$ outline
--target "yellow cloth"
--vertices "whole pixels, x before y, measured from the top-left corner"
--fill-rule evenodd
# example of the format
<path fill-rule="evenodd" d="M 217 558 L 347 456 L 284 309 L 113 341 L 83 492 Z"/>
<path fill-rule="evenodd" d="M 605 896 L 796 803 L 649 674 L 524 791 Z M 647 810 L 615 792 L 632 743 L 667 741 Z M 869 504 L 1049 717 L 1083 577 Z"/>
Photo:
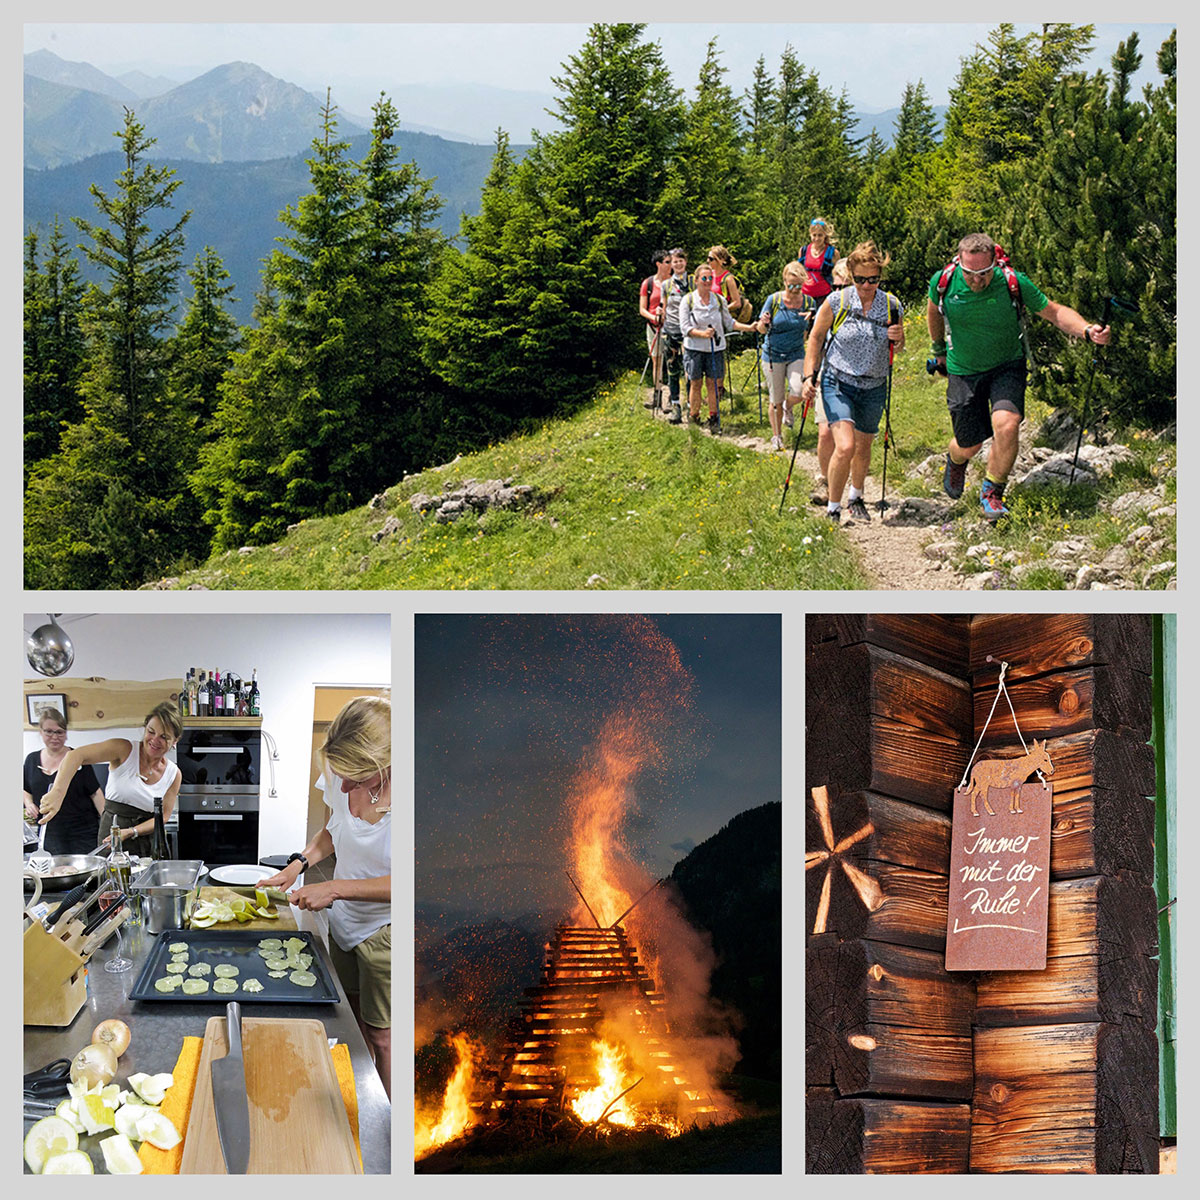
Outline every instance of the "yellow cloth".
<path fill-rule="evenodd" d="M 194 1037 L 185 1037 L 180 1055 L 172 1073 L 175 1082 L 167 1092 L 160 1111 L 173 1122 L 181 1135 L 181 1142 L 170 1150 L 162 1150 L 143 1142 L 138 1153 L 145 1174 L 178 1174 L 186 1138 L 187 1125 L 195 1090 L 203 1039 Z M 348 1046 L 338 1043 L 331 1050 L 332 1059 L 361 1167 L 361 1150 L 356 1089 Z"/>

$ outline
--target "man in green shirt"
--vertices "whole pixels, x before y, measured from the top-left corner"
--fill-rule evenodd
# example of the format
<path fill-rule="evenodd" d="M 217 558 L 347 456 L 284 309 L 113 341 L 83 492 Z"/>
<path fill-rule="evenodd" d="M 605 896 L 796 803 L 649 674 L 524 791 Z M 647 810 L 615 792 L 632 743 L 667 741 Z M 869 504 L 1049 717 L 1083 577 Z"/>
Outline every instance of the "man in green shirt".
<path fill-rule="evenodd" d="M 948 376 L 947 400 L 953 429 L 943 479 L 944 489 L 953 499 L 963 495 L 967 465 L 989 435 L 993 438 L 980 498 L 984 516 L 991 521 L 1007 514 L 1002 492 L 1017 457 L 1019 427 L 1024 415 L 1026 368 L 1021 325 L 1004 273 L 997 265 L 995 241 L 983 233 L 963 237 L 956 265 L 942 295 L 939 291 L 941 270 L 930 280 L 927 319 L 934 357 Z M 1109 327 L 1089 323 L 1073 309 L 1050 300 L 1023 274 L 1015 271 L 1024 307 L 1064 332 L 1103 345 L 1109 341 Z"/>

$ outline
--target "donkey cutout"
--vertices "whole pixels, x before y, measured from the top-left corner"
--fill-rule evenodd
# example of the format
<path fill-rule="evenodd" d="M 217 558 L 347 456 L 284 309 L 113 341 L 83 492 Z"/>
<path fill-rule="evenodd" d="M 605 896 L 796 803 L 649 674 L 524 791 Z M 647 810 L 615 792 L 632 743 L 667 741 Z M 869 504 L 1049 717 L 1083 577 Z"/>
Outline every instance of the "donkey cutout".
<path fill-rule="evenodd" d="M 985 808 L 989 814 L 996 815 L 988 800 L 988 787 L 1011 788 L 1010 813 L 1024 812 L 1019 803 L 1019 785 L 1025 782 L 1031 774 L 1039 770 L 1048 775 L 1052 775 L 1054 769 L 1043 742 L 1034 741 L 1031 749 L 1022 757 L 1000 760 L 986 760 L 976 763 L 972 771 L 967 791 L 971 798 L 971 816 L 978 816 L 977 801 L 982 797 Z"/>

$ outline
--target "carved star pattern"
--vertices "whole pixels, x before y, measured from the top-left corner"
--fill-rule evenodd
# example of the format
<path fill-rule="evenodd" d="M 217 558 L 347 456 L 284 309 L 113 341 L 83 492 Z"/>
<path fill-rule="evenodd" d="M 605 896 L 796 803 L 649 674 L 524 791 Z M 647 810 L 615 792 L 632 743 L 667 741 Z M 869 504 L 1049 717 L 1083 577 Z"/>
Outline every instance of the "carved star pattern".
<path fill-rule="evenodd" d="M 806 871 L 825 863 L 827 869 L 820 894 L 813 930 L 813 935 L 825 932 L 828 920 L 833 878 L 836 868 L 840 865 L 857 895 L 869 912 L 873 912 L 881 906 L 884 898 L 879 883 L 842 857 L 845 851 L 874 832 L 874 827 L 871 821 L 839 842 L 835 840 L 827 787 L 812 788 L 813 807 L 821 827 L 825 849 L 806 852 L 805 865 Z"/>

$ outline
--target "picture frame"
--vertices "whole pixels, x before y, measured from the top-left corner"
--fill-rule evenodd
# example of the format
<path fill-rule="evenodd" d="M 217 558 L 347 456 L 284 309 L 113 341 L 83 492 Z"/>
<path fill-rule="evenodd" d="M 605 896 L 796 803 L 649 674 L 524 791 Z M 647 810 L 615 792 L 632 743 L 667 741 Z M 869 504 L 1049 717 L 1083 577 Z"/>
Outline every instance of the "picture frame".
<path fill-rule="evenodd" d="M 30 694 L 26 696 L 27 712 L 28 724 L 37 727 L 41 713 L 48 708 L 55 708 L 66 717 L 67 703 L 65 694 L 51 694 Z"/>

